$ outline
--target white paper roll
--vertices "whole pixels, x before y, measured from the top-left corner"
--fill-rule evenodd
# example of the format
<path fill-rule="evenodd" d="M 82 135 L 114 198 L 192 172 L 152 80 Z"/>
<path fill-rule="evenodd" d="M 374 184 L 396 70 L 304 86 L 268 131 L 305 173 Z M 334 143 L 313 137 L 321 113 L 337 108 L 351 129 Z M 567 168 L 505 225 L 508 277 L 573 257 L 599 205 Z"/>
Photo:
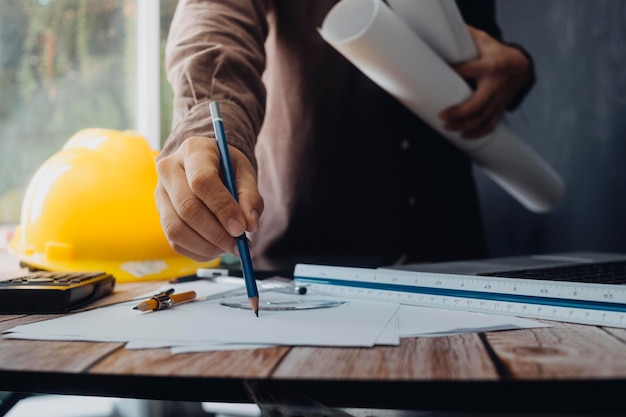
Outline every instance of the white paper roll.
<path fill-rule="evenodd" d="M 545 212 L 551 210 L 560 200 L 563 193 L 563 184 L 559 175 L 540 157 L 501 122 L 491 134 L 479 139 L 466 140 L 457 133 L 446 130 L 438 116 L 440 112 L 467 99 L 473 93 L 467 83 L 406 24 L 380 0 L 342 0 L 334 6 L 326 17 L 320 30 L 322 37 L 372 80 L 469 156 L 493 179 L 528 209 L 535 212 Z"/>
<path fill-rule="evenodd" d="M 454 0 L 387 0 L 388 4 L 398 17 L 402 20 L 428 45 L 443 59 L 449 63 L 458 63 L 477 57 L 477 51 L 460 12 Z"/>

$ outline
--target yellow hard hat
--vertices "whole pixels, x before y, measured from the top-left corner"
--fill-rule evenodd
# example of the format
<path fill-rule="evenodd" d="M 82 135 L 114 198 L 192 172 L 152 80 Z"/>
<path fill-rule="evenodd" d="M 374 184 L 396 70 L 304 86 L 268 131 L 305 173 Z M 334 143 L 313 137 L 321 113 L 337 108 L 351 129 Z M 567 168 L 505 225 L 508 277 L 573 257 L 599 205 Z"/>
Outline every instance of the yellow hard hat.
<path fill-rule="evenodd" d="M 200 263 L 178 254 L 170 247 L 161 228 L 154 195 L 157 182 L 156 161 L 157 152 L 152 150 L 144 137 L 135 132 L 100 129 L 86 129 L 75 134 L 63 147 L 39 168 L 29 183 L 23 200 L 20 221 L 13 239 L 9 244 L 9 250 L 30 268 L 54 271 L 103 271 L 112 274 L 120 282 L 171 278 L 195 273 L 197 269 L 217 266 L 221 260 Z"/>

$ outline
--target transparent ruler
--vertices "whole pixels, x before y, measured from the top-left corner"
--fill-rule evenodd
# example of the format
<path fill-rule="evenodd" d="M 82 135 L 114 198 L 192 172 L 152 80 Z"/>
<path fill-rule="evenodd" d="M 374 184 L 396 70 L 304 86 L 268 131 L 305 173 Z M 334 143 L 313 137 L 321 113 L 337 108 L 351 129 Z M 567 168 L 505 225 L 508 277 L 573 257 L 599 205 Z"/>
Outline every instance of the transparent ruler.
<path fill-rule="evenodd" d="M 294 271 L 294 281 L 296 285 L 306 285 L 312 292 L 348 298 L 366 299 L 404 304 L 533 318 L 626 328 L 626 286 L 509 278 L 490 277 L 418 272 L 400 270 L 359 268 L 306 264 L 297 264 Z"/>

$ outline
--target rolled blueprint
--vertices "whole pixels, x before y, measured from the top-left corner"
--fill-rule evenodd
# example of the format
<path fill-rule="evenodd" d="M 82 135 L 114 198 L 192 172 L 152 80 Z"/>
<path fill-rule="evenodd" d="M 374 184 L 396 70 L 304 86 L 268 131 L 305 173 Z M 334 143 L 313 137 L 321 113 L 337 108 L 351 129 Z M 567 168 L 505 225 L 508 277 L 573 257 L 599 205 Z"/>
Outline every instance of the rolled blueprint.
<path fill-rule="evenodd" d="M 398 17 L 402 20 L 433 50 L 448 63 L 457 63 L 472 59 L 477 56 L 476 48 L 463 20 L 462 16 L 454 0 L 387 0 L 388 4 Z"/>
<path fill-rule="evenodd" d="M 459 133 L 446 130 L 438 116 L 440 112 L 467 99 L 473 93 L 467 83 L 402 20 L 380 0 L 342 0 L 333 7 L 324 20 L 320 32 L 323 38 L 366 75 L 470 157 L 491 178 L 527 208 L 534 212 L 548 212 L 559 202 L 563 193 L 563 183 L 558 173 L 501 122 L 492 133 L 481 138 L 469 140 L 461 137 Z"/>

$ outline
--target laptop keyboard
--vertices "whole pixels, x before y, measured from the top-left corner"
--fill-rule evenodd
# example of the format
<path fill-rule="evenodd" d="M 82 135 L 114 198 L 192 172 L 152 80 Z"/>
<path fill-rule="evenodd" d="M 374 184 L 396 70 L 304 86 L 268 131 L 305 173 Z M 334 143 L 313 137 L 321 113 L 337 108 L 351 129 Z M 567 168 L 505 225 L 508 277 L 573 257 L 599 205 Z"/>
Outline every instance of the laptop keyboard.
<path fill-rule="evenodd" d="M 626 261 L 616 261 L 612 262 L 587 264 L 541 268 L 537 268 L 522 270 L 514 270 L 483 273 L 476 274 L 482 276 L 490 276 L 533 279 L 544 280 L 579 282 L 599 284 L 626 284 Z"/>

